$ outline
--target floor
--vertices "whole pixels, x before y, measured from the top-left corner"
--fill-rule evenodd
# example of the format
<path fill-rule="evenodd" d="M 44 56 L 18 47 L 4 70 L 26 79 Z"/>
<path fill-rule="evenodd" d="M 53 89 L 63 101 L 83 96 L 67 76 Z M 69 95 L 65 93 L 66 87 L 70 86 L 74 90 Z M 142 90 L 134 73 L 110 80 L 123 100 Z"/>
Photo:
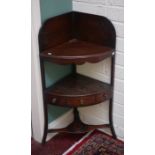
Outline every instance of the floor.
<path fill-rule="evenodd" d="M 31 155 L 61 155 L 68 149 L 76 142 L 84 136 L 84 134 L 59 134 L 57 135 L 45 144 L 43 145 L 38 143 L 32 139 L 31 142 Z"/>

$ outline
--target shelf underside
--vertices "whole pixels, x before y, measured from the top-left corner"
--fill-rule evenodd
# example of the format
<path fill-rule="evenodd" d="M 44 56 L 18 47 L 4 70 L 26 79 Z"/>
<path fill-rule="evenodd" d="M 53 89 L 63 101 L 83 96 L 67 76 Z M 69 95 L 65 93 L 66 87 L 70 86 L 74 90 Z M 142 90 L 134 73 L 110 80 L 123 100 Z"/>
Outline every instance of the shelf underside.
<path fill-rule="evenodd" d="M 109 99 L 112 97 L 112 88 L 110 85 L 94 79 L 78 74 L 72 74 L 64 78 L 46 90 L 45 95 L 46 103 L 54 104 L 55 105 L 72 107 L 85 106 L 97 104 Z"/>
<path fill-rule="evenodd" d="M 90 62 L 93 63 L 98 62 L 112 55 L 112 53 L 114 50 L 112 48 L 103 46 L 96 44 L 84 41 L 82 41 L 75 39 L 73 39 L 55 47 L 50 48 L 40 53 L 41 58 L 45 60 L 51 61 L 55 63 L 62 64 L 82 64 L 86 62 Z"/>

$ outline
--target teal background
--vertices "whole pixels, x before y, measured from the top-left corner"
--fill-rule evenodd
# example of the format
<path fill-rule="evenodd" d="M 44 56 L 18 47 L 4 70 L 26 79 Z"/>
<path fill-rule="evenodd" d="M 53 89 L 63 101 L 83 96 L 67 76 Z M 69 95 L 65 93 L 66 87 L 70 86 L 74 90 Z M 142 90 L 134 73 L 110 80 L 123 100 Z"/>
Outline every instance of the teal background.
<path fill-rule="evenodd" d="M 50 123 L 55 120 L 55 119 L 59 117 L 63 114 L 67 112 L 69 109 L 70 108 L 65 107 L 67 108 L 63 107 L 60 107 L 52 105 L 48 105 L 48 123 Z"/>
<path fill-rule="evenodd" d="M 41 19 L 43 23 L 46 19 L 47 19 L 51 17 L 52 17 L 68 12 L 72 11 L 72 0 L 40 0 L 41 14 Z"/>
<path fill-rule="evenodd" d="M 40 1 L 41 19 L 42 23 L 49 18 L 52 17 L 68 12 L 72 11 L 72 0 L 40 0 Z M 72 66 L 70 65 L 60 65 L 47 62 L 44 64 L 45 68 L 45 73 L 46 87 L 48 87 L 53 84 L 57 81 L 71 72 L 72 68 Z M 48 123 L 50 123 L 51 122 L 65 113 L 69 110 L 69 108 L 61 107 L 50 105 L 48 107 Z"/>
<path fill-rule="evenodd" d="M 48 62 L 46 62 L 44 63 L 45 69 L 45 75 L 46 87 L 49 87 L 50 86 L 59 80 L 63 77 L 69 74 L 70 72 L 71 74 L 72 69 L 72 65 L 61 65 Z"/>

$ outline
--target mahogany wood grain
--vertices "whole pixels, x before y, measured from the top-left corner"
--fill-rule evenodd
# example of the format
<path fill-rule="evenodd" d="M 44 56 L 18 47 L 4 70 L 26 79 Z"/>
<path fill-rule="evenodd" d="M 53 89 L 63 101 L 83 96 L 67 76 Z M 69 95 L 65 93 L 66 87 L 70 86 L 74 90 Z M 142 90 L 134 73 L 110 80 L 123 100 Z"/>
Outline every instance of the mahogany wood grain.
<path fill-rule="evenodd" d="M 55 63 L 62 64 L 82 64 L 86 62 L 90 62 L 94 63 L 102 60 L 107 57 L 111 56 L 115 48 L 115 44 L 116 36 L 115 30 L 111 22 L 107 18 L 100 16 L 83 13 L 74 12 L 70 12 L 50 19 L 45 22 L 40 30 L 39 36 L 40 54 L 41 58 Z"/>
<path fill-rule="evenodd" d="M 73 37 L 72 34 L 72 13 L 68 13 L 55 17 L 51 18 L 44 22 L 44 23 L 40 30 L 39 35 L 39 42 L 40 52 L 51 47 L 53 47 L 61 44 L 69 40 Z"/>
<path fill-rule="evenodd" d="M 46 50 L 42 53 L 40 54 L 41 58 L 45 60 L 50 61 L 61 64 L 81 64 L 85 62 L 89 62 L 94 63 L 102 60 L 107 57 L 111 56 L 114 51 L 114 49 L 105 46 L 97 45 L 99 44 L 90 43 L 85 41 L 81 41 L 76 39 L 72 39 L 62 44 L 52 48 L 50 48 Z"/>
<path fill-rule="evenodd" d="M 114 28 L 113 25 L 110 20 L 105 17 L 97 15 L 90 14 L 78 12 L 74 12 L 73 14 L 73 18 L 74 22 L 73 21 L 74 32 L 73 30 L 75 38 L 79 39 L 80 40 L 87 41 L 93 43 L 99 44 L 100 45 L 107 46 L 113 48 L 115 48 L 115 45 L 116 33 Z"/>
<path fill-rule="evenodd" d="M 76 107 L 83 106 L 87 106 L 97 104 L 109 99 L 112 97 L 112 88 L 110 85 L 94 79 L 78 74 L 74 75 L 70 75 L 64 78 L 46 90 L 45 94 L 46 102 L 52 104 L 61 106 Z"/>

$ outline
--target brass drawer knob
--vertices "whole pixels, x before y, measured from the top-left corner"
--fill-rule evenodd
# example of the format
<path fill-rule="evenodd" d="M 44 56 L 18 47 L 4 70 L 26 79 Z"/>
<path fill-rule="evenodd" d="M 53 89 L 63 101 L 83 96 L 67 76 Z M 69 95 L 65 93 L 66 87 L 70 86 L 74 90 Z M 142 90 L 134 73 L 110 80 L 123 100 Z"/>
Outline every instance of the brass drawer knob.
<path fill-rule="evenodd" d="M 49 51 L 48 55 L 52 55 L 51 51 L 50 53 Z"/>

